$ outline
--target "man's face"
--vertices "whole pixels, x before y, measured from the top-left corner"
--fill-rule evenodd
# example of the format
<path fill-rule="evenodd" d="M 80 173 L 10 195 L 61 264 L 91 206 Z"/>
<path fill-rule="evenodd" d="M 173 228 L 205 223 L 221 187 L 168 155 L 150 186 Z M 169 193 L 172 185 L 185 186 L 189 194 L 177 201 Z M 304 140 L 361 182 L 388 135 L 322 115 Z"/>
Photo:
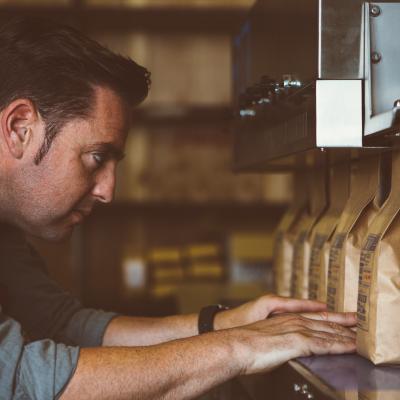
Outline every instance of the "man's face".
<path fill-rule="evenodd" d="M 123 153 L 128 125 L 126 109 L 121 99 L 111 90 L 104 88 L 96 88 L 95 107 L 89 118 L 72 120 L 64 126 L 55 138 L 47 154 L 37 166 L 29 157 L 15 175 L 17 191 L 14 195 L 16 202 L 17 224 L 26 231 L 34 235 L 50 240 L 58 240 L 70 234 L 74 226 L 82 221 L 91 211 L 96 202 L 108 203 L 113 199 L 115 186 L 115 175 L 116 165 Z M 44 136 L 44 123 L 40 128 L 43 132 L 41 142 Z M 42 143 L 35 144 L 36 150 Z"/>

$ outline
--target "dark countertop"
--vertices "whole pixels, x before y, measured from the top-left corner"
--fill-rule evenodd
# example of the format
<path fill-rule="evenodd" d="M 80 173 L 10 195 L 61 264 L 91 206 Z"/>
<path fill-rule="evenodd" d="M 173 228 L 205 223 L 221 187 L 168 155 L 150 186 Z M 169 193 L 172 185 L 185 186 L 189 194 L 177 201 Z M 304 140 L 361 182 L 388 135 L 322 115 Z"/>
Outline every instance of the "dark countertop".
<path fill-rule="evenodd" d="M 289 363 L 295 370 L 307 378 L 312 378 L 314 384 L 318 386 L 326 392 L 334 393 L 338 396 L 344 398 L 349 392 L 357 393 L 369 400 L 369 394 L 376 392 L 390 392 L 397 397 L 390 397 L 390 399 L 400 399 L 400 366 L 376 366 L 366 359 L 358 355 L 333 355 L 331 356 L 316 356 L 298 359 Z"/>
<path fill-rule="evenodd" d="M 257 375 L 243 376 L 237 380 L 248 396 L 240 397 L 237 390 L 232 390 L 235 396 L 219 397 L 223 399 L 244 399 L 258 400 L 273 399 L 298 400 L 302 399 L 325 400 L 400 400 L 400 366 L 376 366 L 366 359 L 356 354 L 348 355 L 313 356 L 293 360 L 270 372 Z"/>

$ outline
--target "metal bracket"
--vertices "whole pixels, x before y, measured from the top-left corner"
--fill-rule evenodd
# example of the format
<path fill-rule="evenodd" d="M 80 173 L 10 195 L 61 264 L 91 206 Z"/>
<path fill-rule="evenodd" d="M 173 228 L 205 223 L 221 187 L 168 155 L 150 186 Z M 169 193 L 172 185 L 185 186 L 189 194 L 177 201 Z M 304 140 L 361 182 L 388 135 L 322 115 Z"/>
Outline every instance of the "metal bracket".
<path fill-rule="evenodd" d="M 400 3 L 373 3 L 365 2 L 363 6 L 365 27 L 364 38 L 365 43 L 364 58 L 365 69 L 364 74 L 364 104 L 365 108 L 364 119 L 364 136 L 370 135 L 396 127 L 398 123 L 399 105 L 396 100 L 400 98 L 400 83 L 398 67 L 400 63 L 400 49 L 395 38 L 400 37 L 400 26 L 398 22 L 400 18 Z"/>
<path fill-rule="evenodd" d="M 318 80 L 316 87 L 316 142 L 318 147 L 362 147 L 363 141 L 362 100 L 362 80 Z"/>

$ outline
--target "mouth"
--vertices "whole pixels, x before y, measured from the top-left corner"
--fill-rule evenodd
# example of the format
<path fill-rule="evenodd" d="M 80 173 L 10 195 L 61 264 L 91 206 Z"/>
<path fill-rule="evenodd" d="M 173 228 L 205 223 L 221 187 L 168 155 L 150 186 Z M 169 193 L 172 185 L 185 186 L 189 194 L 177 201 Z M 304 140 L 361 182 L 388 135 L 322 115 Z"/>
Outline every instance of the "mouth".
<path fill-rule="evenodd" d="M 73 221 L 73 223 L 79 223 L 83 221 L 91 212 L 91 210 L 73 209 L 71 213 Z"/>
<path fill-rule="evenodd" d="M 91 213 L 91 209 L 78 209 L 74 210 L 76 211 L 82 215 L 84 217 L 86 217 L 90 215 Z"/>

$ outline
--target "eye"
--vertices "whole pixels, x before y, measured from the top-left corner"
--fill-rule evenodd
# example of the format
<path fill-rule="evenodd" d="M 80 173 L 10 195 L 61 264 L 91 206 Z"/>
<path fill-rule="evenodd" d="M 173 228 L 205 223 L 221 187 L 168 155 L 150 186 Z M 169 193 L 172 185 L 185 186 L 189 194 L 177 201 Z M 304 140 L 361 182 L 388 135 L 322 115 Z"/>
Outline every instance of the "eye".
<path fill-rule="evenodd" d="M 103 165 L 106 160 L 106 158 L 105 154 L 99 153 L 92 153 L 93 160 L 94 160 L 97 166 L 99 166 Z"/>

